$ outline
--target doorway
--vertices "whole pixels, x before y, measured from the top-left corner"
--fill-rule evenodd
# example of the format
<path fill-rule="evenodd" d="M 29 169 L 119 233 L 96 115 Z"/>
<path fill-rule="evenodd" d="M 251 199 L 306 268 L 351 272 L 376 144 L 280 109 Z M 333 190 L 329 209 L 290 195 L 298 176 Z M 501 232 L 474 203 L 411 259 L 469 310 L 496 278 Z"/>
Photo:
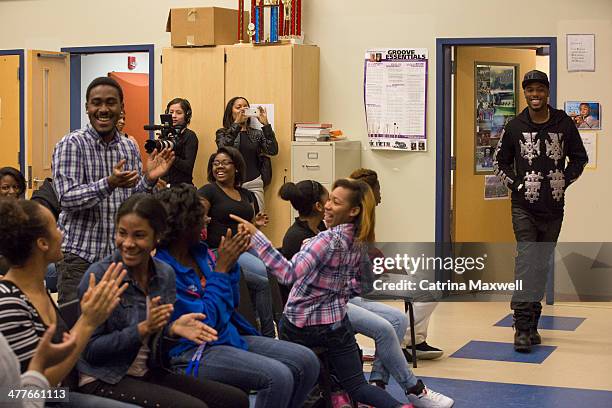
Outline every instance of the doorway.
<path fill-rule="evenodd" d="M 455 249 L 453 244 L 463 242 L 514 242 L 511 222 L 509 198 L 496 200 L 484 200 L 488 191 L 487 181 L 493 181 L 490 156 L 505 120 L 511 119 L 513 107 L 517 114 L 525 107 L 520 81 L 524 73 L 537 67 L 548 72 L 550 80 L 550 105 L 556 107 L 556 37 L 532 37 L 528 38 L 451 38 L 437 39 L 436 59 L 437 69 L 436 95 L 437 99 L 436 124 L 436 240 L 439 256 L 452 256 Z M 504 279 L 513 272 L 513 260 L 502 259 L 501 268 L 495 262 L 495 275 L 491 281 Z M 546 69 L 541 68 L 541 61 L 537 61 L 535 49 L 545 47 L 548 51 L 548 63 Z M 443 281 L 454 280 L 452 272 L 439 271 L 436 278 Z M 477 117 L 484 112 L 483 103 L 492 112 L 506 112 L 495 117 Z M 484 78 L 497 80 L 492 93 Z M 498 81 L 506 75 L 505 85 L 500 87 Z M 512 84 L 514 95 L 506 90 Z M 507 73 L 514 76 L 507 79 Z M 481 97 L 485 93 L 489 99 Z"/>
<path fill-rule="evenodd" d="M 75 130 L 83 127 L 90 121 L 84 112 L 86 89 L 90 82 L 98 76 L 109 76 L 118 81 L 123 90 L 126 119 L 124 132 L 132 136 L 137 140 L 142 157 L 146 157 L 143 146 L 145 141 L 154 135 L 142 129 L 144 125 L 155 123 L 154 94 L 154 46 L 150 44 L 146 45 L 133 45 L 62 48 L 62 52 L 70 53 L 70 129 Z"/>

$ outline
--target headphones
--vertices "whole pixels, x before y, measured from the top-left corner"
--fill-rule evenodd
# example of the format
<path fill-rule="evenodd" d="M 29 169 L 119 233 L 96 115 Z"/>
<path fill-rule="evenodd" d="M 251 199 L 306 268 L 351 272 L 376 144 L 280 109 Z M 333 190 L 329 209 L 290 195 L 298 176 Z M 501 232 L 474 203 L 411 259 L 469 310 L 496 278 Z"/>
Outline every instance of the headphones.
<path fill-rule="evenodd" d="M 169 112 L 169 107 L 174 104 L 181 104 L 182 109 L 184 104 L 185 106 L 185 125 L 189 125 L 192 115 L 192 109 L 190 104 L 188 100 L 183 98 L 175 98 L 169 102 L 166 108 L 165 113 L 168 114 Z"/>

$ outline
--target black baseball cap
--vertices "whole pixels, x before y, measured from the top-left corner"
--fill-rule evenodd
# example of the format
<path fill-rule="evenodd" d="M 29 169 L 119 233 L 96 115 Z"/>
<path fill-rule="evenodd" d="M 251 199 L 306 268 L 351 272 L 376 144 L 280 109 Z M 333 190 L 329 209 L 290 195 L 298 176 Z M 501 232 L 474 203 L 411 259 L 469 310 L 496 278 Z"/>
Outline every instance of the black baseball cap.
<path fill-rule="evenodd" d="M 547 76 L 544 72 L 537 70 L 528 71 L 524 76 L 522 83 L 523 90 L 528 85 L 535 82 L 540 83 L 544 85 L 549 89 L 549 81 Z"/>

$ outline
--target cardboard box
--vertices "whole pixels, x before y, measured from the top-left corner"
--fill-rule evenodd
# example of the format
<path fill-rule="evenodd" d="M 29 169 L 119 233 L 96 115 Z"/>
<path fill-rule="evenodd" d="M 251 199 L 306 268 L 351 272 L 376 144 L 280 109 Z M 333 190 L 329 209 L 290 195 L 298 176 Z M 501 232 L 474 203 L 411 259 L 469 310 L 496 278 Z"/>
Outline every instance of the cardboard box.
<path fill-rule="evenodd" d="M 171 9 L 168 16 L 166 27 L 166 31 L 171 33 L 171 46 L 176 47 L 210 46 L 234 44 L 238 42 L 237 34 L 238 22 L 238 10 L 215 7 L 200 7 L 196 8 L 179 8 Z M 244 11 L 243 40 L 248 43 L 248 37 L 246 34 L 246 29 L 249 22 L 249 11 Z"/>

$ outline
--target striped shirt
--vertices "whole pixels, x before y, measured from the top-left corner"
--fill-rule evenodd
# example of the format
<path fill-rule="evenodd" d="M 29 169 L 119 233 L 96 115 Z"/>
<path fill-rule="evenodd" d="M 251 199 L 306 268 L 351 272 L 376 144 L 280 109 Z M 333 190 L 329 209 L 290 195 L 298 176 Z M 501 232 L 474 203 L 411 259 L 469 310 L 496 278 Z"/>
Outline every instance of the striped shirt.
<path fill-rule="evenodd" d="M 284 312 L 289 321 L 297 327 L 330 324 L 342 320 L 346 314 L 347 304 L 350 296 L 360 292 L 361 263 L 364 258 L 362 247 L 354 242 L 354 224 L 343 224 L 320 233 L 305 244 L 300 252 L 296 253 L 290 261 L 274 248 L 268 239 L 259 231 L 252 237 L 252 245 L 270 272 L 276 276 L 282 284 L 293 285 Z"/>
<path fill-rule="evenodd" d="M 27 297 L 12 281 L 2 280 L 0 283 L 0 332 L 6 339 L 21 365 L 21 372 L 25 372 L 34 353 L 40 339 L 44 334 L 47 327 L 40 317 L 37 310 Z M 53 340 L 54 342 L 61 341 L 62 333 L 66 329 L 65 325 L 56 309 L 57 329 Z"/>
<path fill-rule="evenodd" d="M 156 183 L 149 184 L 143 176 L 134 188 L 112 188 L 108 182 L 108 178 L 113 172 L 113 168 L 120 160 L 125 159 L 124 171 L 136 170 L 142 173 L 142 165 L 137 146 L 131 140 L 116 133 L 108 145 L 89 123 L 85 128 L 74 131 L 62 138 L 55 148 L 52 161 L 53 182 L 61 208 L 58 224 L 64 235 L 62 250 L 80 257 L 92 263 L 112 254 L 114 250 L 114 218 L 120 205 L 135 192 L 151 192 Z"/>

